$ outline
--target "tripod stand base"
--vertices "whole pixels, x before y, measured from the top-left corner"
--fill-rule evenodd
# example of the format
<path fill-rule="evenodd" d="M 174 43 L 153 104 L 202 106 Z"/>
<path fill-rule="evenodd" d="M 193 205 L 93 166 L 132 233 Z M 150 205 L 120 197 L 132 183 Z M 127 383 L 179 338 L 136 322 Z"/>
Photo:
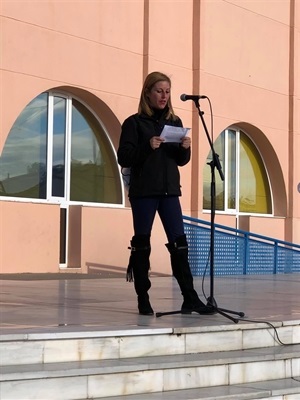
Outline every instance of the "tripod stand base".
<path fill-rule="evenodd" d="M 175 310 L 177 311 L 162 312 L 158 312 L 155 314 L 157 318 L 162 317 L 160 316 L 168 315 L 181 314 L 181 310 Z"/>
<path fill-rule="evenodd" d="M 232 317 L 229 315 L 228 314 L 238 315 L 239 317 L 243 317 L 245 316 L 244 312 L 235 311 L 218 307 L 215 299 L 213 298 L 215 297 L 209 297 L 207 303 L 207 307 L 211 307 L 215 312 L 220 314 L 236 323 L 240 322 L 239 321 L 239 319 Z"/>
<path fill-rule="evenodd" d="M 190 315 L 194 312 L 200 315 L 212 315 L 217 313 L 217 311 L 215 311 L 213 307 L 209 306 L 207 307 L 206 307 L 205 311 L 203 310 L 202 312 L 198 310 L 200 309 L 184 310 L 180 310 L 165 312 L 160 312 L 156 313 L 156 317 L 160 317 L 164 315 L 170 315 L 179 314 L 186 315 Z"/>
<path fill-rule="evenodd" d="M 195 312 L 201 315 L 212 315 L 218 313 L 223 316 L 229 319 L 235 323 L 237 323 L 241 320 L 228 315 L 228 314 L 232 314 L 241 317 L 241 318 L 245 316 L 244 312 L 235 311 L 218 307 L 216 302 L 214 298 L 212 297 L 213 298 L 208 298 L 207 307 L 209 310 L 208 312 L 202 313 L 196 310 L 191 310 L 191 312 L 187 312 L 180 310 L 171 311 L 167 312 L 158 312 L 155 314 L 157 318 L 167 315 L 171 315 L 180 314 L 185 315 L 190 314 L 193 312 Z"/>

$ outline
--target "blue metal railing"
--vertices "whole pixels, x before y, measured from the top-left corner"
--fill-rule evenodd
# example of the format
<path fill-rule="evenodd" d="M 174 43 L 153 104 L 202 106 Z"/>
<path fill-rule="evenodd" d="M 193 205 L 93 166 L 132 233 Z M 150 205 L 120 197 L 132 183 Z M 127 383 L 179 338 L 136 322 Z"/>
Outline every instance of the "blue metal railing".
<path fill-rule="evenodd" d="M 256 234 L 250 232 L 215 224 L 214 237 L 214 274 L 219 276 L 230 275 L 271 274 L 300 273 L 300 245 Z M 207 275 L 210 271 L 210 222 L 185 216 L 183 218 L 185 232 L 189 245 L 189 260 L 192 273 L 195 276 L 202 276 L 206 271 Z"/>

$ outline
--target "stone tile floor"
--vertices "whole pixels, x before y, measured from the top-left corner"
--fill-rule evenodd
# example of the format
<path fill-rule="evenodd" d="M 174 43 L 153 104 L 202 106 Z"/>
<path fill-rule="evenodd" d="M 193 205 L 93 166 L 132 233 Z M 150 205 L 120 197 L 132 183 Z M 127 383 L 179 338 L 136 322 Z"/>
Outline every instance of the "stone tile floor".
<path fill-rule="evenodd" d="M 15 275 L 0 275 L 0 312 L 1 334 L 36 332 L 53 332 L 72 331 L 142 329 L 177 327 L 194 327 L 233 324 L 232 320 L 219 313 L 205 316 L 194 313 L 190 315 L 173 314 L 160 316 L 138 316 L 133 284 L 125 281 L 124 277 L 105 277 L 97 275 L 61 274 L 37 275 L 33 274 Z M 263 275 L 216 277 L 211 282 L 208 276 L 203 283 L 200 277 L 194 279 L 195 288 L 203 301 L 212 294 L 219 308 L 245 313 L 245 317 L 241 318 L 231 312 L 225 314 L 242 321 L 265 321 L 269 322 L 288 321 L 300 321 L 300 274 L 287 274 L 283 275 Z M 171 277 L 156 277 L 151 277 L 152 287 L 149 292 L 154 311 L 163 313 L 180 310 L 182 299 L 180 291 L 175 280 Z"/>

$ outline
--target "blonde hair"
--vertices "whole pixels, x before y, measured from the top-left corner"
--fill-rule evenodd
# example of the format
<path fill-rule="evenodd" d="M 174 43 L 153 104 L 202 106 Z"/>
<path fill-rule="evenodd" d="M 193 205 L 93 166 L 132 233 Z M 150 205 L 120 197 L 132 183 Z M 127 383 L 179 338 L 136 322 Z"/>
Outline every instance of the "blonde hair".
<path fill-rule="evenodd" d="M 168 82 L 171 89 L 171 80 L 168 76 L 163 73 L 155 71 L 149 74 L 145 79 L 141 93 L 139 105 L 138 110 L 138 114 L 144 113 L 149 116 L 153 116 L 153 110 L 151 109 L 148 97 L 146 94 L 150 91 L 156 83 L 161 81 Z M 171 93 L 167 103 L 168 111 L 166 119 L 171 119 L 175 120 L 178 119 L 174 112 L 171 101 Z"/>

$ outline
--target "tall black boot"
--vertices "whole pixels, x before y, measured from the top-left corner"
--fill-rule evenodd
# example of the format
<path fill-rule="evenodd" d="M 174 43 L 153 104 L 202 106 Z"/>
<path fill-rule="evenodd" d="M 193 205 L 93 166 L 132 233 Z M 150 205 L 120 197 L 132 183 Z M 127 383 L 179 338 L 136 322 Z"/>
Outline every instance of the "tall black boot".
<path fill-rule="evenodd" d="M 200 314 L 213 314 L 212 309 L 204 304 L 199 298 L 197 293 L 194 288 L 193 279 L 188 260 L 188 246 L 186 238 L 186 235 L 182 235 L 173 243 L 165 244 L 170 253 L 171 264 L 174 277 L 175 277 L 179 285 L 184 300 L 180 311 L 184 314 L 189 314 L 194 311 Z"/>
<path fill-rule="evenodd" d="M 138 306 L 139 314 L 144 315 L 153 315 L 154 313 L 149 300 L 148 290 L 150 289 L 151 285 L 150 278 L 149 280 L 150 260 L 149 261 L 151 249 L 150 242 L 150 235 L 136 235 L 132 237 L 130 250 L 131 248 L 131 253 L 127 270 L 127 281 L 133 281 L 134 283 L 135 290 L 137 294 Z"/>

